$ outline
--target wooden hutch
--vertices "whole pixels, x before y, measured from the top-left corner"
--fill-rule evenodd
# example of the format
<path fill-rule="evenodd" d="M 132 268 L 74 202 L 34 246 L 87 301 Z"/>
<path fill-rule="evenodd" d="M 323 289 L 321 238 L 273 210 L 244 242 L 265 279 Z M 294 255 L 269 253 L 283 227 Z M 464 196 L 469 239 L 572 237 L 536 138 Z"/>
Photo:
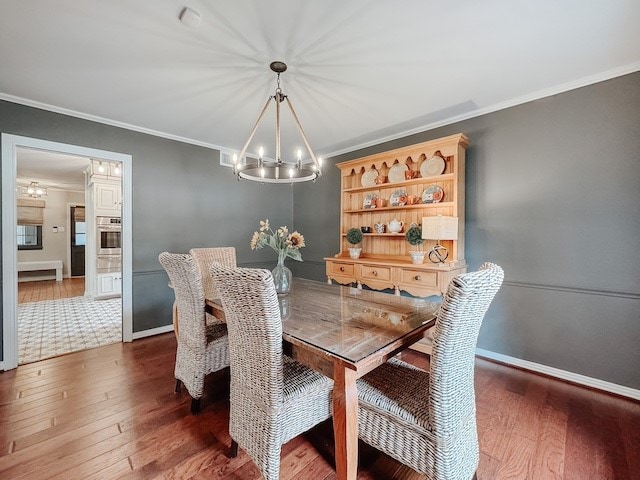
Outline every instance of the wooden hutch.
<path fill-rule="evenodd" d="M 458 134 L 336 164 L 341 171 L 341 215 L 340 252 L 333 257 L 325 258 L 328 281 L 343 284 L 356 283 L 359 289 L 363 285 L 378 290 L 393 288 L 398 296 L 402 290 L 412 295 L 422 297 L 445 293 L 449 282 L 456 275 L 467 271 L 464 257 L 465 207 L 465 152 L 470 140 L 463 134 Z M 433 264 L 426 255 L 423 264 L 412 264 L 409 254 L 413 247 L 405 240 L 405 233 L 412 223 L 420 225 L 423 217 L 439 215 L 458 217 L 458 239 L 440 241 L 449 250 L 449 256 L 444 264 Z M 371 233 L 363 233 L 362 254 L 357 260 L 349 257 L 346 233 L 350 228 L 358 228 L 371 227 Z M 401 233 L 376 232 L 373 224 L 382 223 L 386 225 L 395 219 L 404 223 Z M 426 253 L 436 244 L 435 240 L 425 240 L 422 248 Z M 373 198 L 382 199 L 384 206 L 372 205 Z M 404 170 L 413 171 L 415 177 L 407 179 Z M 427 194 L 434 190 L 440 193 L 435 199 Z M 404 204 L 399 200 L 405 193 L 409 201 Z M 444 167 L 440 173 L 442 162 L 436 155 L 444 159 Z"/>

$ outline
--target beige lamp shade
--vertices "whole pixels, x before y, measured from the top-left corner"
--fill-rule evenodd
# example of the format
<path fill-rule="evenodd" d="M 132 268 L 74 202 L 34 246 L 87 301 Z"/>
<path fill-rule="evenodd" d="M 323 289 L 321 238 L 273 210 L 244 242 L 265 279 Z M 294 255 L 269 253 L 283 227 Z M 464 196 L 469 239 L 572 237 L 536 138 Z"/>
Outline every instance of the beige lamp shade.
<path fill-rule="evenodd" d="M 437 216 L 422 217 L 422 239 L 441 240 L 456 240 L 458 237 L 458 218 L 456 217 L 439 215 Z"/>

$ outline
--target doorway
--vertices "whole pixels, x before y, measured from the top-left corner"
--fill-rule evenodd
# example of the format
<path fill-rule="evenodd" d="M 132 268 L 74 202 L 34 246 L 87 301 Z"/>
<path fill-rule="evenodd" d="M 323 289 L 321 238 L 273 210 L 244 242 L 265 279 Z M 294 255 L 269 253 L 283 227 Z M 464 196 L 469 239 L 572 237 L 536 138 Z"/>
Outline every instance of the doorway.
<path fill-rule="evenodd" d="M 70 228 L 69 232 L 70 254 L 70 263 L 71 277 L 80 277 L 85 276 L 85 251 L 87 236 L 85 214 L 85 206 L 80 206 L 70 205 Z"/>
<path fill-rule="evenodd" d="M 15 368 L 18 364 L 17 275 L 16 200 L 17 151 L 22 148 L 72 155 L 118 162 L 122 169 L 122 289 L 121 310 L 122 326 L 121 341 L 132 341 L 132 295 L 131 234 L 131 156 L 119 153 L 6 134 L 2 134 L 2 210 L 3 266 L 3 347 L 4 357 L 0 366 L 4 370 Z M 91 242 L 86 241 L 90 236 L 90 227 L 86 221 L 87 216 L 85 212 L 84 234 L 80 222 L 68 230 L 80 235 L 75 242 L 81 244 L 83 235 L 85 253 L 91 250 Z M 87 275 L 93 268 L 85 262 L 84 268 Z M 56 225 L 58 234 L 61 226 Z"/>

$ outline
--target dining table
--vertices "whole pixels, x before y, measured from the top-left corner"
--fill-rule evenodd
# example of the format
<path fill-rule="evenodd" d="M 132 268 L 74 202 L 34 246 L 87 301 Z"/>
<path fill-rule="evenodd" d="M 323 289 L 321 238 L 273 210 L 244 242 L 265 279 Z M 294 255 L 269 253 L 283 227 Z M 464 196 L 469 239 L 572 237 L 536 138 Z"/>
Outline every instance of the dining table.
<path fill-rule="evenodd" d="M 387 361 L 422 338 L 427 330 L 434 325 L 439 305 L 439 297 L 420 298 L 399 296 L 381 292 L 325 283 L 301 278 L 294 278 L 290 293 L 278 297 L 282 321 L 284 353 L 303 364 L 333 379 L 333 425 L 335 444 L 335 465 L 338 480 L 356 480 L 358 460 L 358 397 L 356 380 Z M 218 318 L 224 319 L 224 309 L 221 299 L 205 299 L 207 311 Z"/>

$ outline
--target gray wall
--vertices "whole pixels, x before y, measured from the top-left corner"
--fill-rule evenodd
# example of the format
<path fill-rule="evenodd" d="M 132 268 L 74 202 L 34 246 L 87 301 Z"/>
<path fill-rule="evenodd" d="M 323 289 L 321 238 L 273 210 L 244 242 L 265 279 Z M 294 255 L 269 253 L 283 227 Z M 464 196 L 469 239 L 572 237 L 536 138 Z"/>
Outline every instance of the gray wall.
<path fill-rule="evenodd" d="M 463 131 L 472 141 L 467 153 L 466 203 L 466 256 L 471 271 L 487 259 L 505 268 L 505 283 L 485 319 L 479 339 L 480 348 L 638 389 L 640 385 L 640 268 L 639 242 L 640 234 L 640 72 L 618 78 L 329 159 L 330 164 Z M 336 167 L 326 166 L 326 176 L 311 189 L 299 185 L 294 189 L 296 227 L 309 236 L 304 263 L 297 266 L 296 275 L 324 279 L 323 257 L 335 254 L 338 248 L 339 214 L 339 178 Z"/>
<path fill-rule="evenodd" d="M 288 262 L 296 275 L 324 280 L 324 257 L 337 253 L 339 228 L 339 172 L 333 163 L 462 131 L 472 139 L 467 153 L 466 236 L 467 263 L 472 270 L 488 259 L 503 266 L 507 279 L 485 319 L 478 347 L 634 388 L 640 389 L 640 276 L 640 256 L 637 252 L 640 235 L 640 134 L 640 72 L 330 159 L 319 182 L 288 187 L 234 182 L 227 168 L 220 168 L 216 151 L 0 101 L 0 131 L 126 153 L 133 154 L 133 309 L 134 332 L 169 324 L 173 297 L 156 257 L 162 250 L 185 251 L 197 245 L 234 245 L 238 250 L 239 263 L 270 267 L 276 260 L 272 252 L 251 252 L 247 244 L 259 220 L 268 216 L 273 224 L 292 226 L 304 234 L 308 245 L 303 251 L 304 263 Z"/>
<path fill-rule="evenodd" d="M 0 132 L 118 152 L 132 154 L 133 279 L 133 328 L 135 332 L 170 324 L 173 294 L 166 284 L 168 280 L 156 257 L 163 251 L 185 252 L 197 246 L 227 245 L 236 247 L 239 264 L 269 267 L 275 266 L 277 256 L 269 250 L 254 252 L 249 249 L 250 236 L 259 226 L 259 220 L 268 217 L 276 225 L 291 225 L 293 217 L 292 186 L 263 185 L 245 181 L 237 182 L 229 169 L 220 166 L 218 151 L 182 143 L 11 103 L 0 100 Z"/>

